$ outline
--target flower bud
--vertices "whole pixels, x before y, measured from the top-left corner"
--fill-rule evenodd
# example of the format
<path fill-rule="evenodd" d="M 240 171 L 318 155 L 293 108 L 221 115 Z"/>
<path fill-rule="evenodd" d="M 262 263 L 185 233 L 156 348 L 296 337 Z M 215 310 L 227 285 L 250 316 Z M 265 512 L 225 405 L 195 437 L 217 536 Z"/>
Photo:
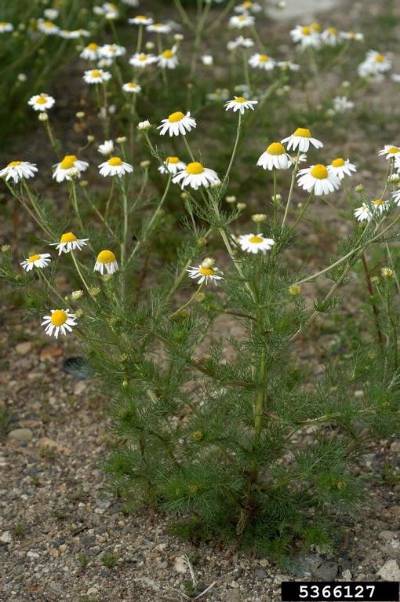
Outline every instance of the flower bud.
<path fill-rule="evenodd" d="M 81 180 L 79 183 L 80 187 L 84 188 L 88 186 L 88 184 L 89 184 L 87 180 Z"/>
<path fill-rule="evenodd" d="M 79 119 L 83 119 L 85 117 L 85 113 L 82 111 L 80 111 L 76 113 L 76 117 Z"/>
<path fill-rule="evenodd" d="M 267 218 L 266 214 L 253 214 L 251 217 L 252 221 L 255 223 L 262 223 L 266 221 L 267 219 Z"/>
<path fill-rule="evenodd" d="M 116 142 L 119 144 L 124 144 L 127 140 L 128 139 L 124 136 L 121 136 L 116 139 Z"/>
<path fill-rule="evenodd" d="M 76 290 L 71 293 L 71 298 L 73 301 L 77 301 L 78 300 L 82 297 L 84 293 L 83 290 Z"/>
<path fill-rule="evenodd" d="M 88 135 L 87 137 L 87 141 L 90 143 L 92 143 L 95 139 L 96 138 L 92 135 Z"/>
<path fill-rule="evenodd" d="M 237 206 L 236 204 L 238 210 L 241 211 L 245 209 L 247 205 L 246 203 L 240 202 L 238 204 L 237 202 Z"/>
<path fill-rule="evenodd" d="M 383 267 L 381 270 L 381 274 L 383 278 L 389 279 L 393 278 L 394 274 L 393 270 L 391 268 L 387 267 Z"/>
<path fill-rule="evenodd" d="M 358 184 L 355 188 L 355 192 L 360 193 L 364 191 L 364 186 L 362 184 Z"/>
<path fill-rule="evenodd" d="M 146 169 L 150 166 L 151 162 L 149 160 L 145 160 L 140 162 L 140 167 L 144 169 Z"/>
<path fill-rule="evenodd" d="M 231 196 L 227 196 L 225 199 L 226 202 L 229 203 L 235 203 L 236 201 L 236 196 L 232 195 Z"/>
<path fill-rule="evenodd" d="M 151 50 L 154 49 L 155 46 L 153 42 L 147 42 L 145 47 L 146 47 L 147 50 Z"/>
<path fill-rule="evenodd" d="M 39 121 L 45 122 L 48 121 L 48 116 L 46 112 L 40 112 L 38 116 Z"/>
<path fill-rule="evenodd" d="M 137 125 L 138 130 L 147 130 L 151 128 L 151 125 L 149 121 L 148 120 L 144 120 L 146 121 L 139 122 L 138 127 Z"/>
<path fill-rule="evenodd" d="M 213 267 L 215 264 L 215 260 L 214 258 L 206 257 L 201 264 L 202 267 L 209 268 Z"/>
<path fill-rule="evenodd" d="M 289 286 L 288 291 L 291 296 L 297 296 L 301 294 L 301 286 L 297 284 L 294 284 Z"/>

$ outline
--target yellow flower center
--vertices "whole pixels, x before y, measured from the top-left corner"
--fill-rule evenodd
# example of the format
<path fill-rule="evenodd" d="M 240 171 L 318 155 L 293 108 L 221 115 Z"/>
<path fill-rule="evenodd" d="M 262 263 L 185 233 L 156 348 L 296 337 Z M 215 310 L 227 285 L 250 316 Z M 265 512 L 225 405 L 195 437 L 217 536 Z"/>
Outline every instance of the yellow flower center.
<path fill-rule="evenodd" d="M 384 62 L 385 58 L 386 57 L 382 54 L 377 54 L 375 57 L 375 62 L 381 63 Z"/>
<path fill-rule="evenodd" d="M 341 167 L 345 165 L 345 160 L 342 158 L 337 158 L 333 160 L 331 164 L 332 164 L 333 167 Z"/>
<path fill-rule="evenodd" d="M 253 6 L 253 2 L 250 0 L 248 0 L 242 3 L 242 7 L 245 9 L 248 9 L 252 7 Z"/>
<path fill-rule="evenodd" d="M 91 69 L 90 76 L 94 78 L 101 78 L 102 76 L 102 72 L 100 70 L 96 69 L 92 70 Z"/>
<path fill-rule="evenodd" d="M 382 206 L 384 204 L 384 200 L 382 199 L 376 199 L 372 201 L 372 204 L 375 206 Z"/>
<path fill-rule="evenodd" d="M 210 267 L 200 266 L 198 271 L 199 271 L 200 274 L 204 276 L 211 276 L 215 274 L 215 272 L 214 268 Z"/>
<path fill-rule="evenodd" d="M 13 161 L 9 163 L 7 167 L 12 168 L 17 167 L 22 164 L 22 161 Z"/>
<path fill-rule="evenodd" d="M 97 44 L 93 42 L 93 43 L 88 44 L 87 49 L 92 50 L 94 51 L 98 49 L 98 45 Z"/>
<path fill-rule="evenodd" d="M 312 35 L 311 34 L 311 28 L 309 26 L 305 26 L 301 28 L 302 34 L 306 36 Z"/>
<path fill-rule="evenodd" d="M 329 33 L 334 36 L 338 35 L 337 34 L 337 29 L 334 27 L 328 27 L 327 29 L 328 33 Z"/>
<path fill-rule="evenodd" d="M 145 16 L 141 15 L 140 15 L 135 18 L 140 21 L 145 21 L 147 20 Z"/>
<path fill-rule="evenodd" d="M 263 242 L 263 238 L 259 235 L 253 235 L 248 238 L 249 242 L 253 244 L 259 244 Z"/>
<path fill-rule="evenodd" d="M 269 62 L 270 58 L 268 55 L 264 54 L 260 54 L 259 57 L 259 61 L 263 63 Z"/>
<path fill-rule="evenodd" d="M 34 262 L 39 260 L 40 259 L 40 255 L 38 254 L 34 254 L 36 255 L 29 256 L 27 261 L 30 263 L 34 263 Z"/>
<path fill-rule="evenodd" d="M 192 162 L 187 165 L 186 170 L 188 174 L 193 175 L 198 175 L 204 172 L 204 166 L 199 162 Z"/>
<path fill-rule="evenodd" d="M 184 117 L 185 116 L 183 112 L 178 111 L 169 115 L 168 120 L 169 122 L 173 123 L 181 121 Z"/>
<path fill-rule="evenodd" d="M 112 263 L 116 261 L 116 259 L 115 255 L 112 251 L 108 250 L 103 250 L 98 254 L 97 259 L 98 262 L 103 264 Z"/>
<path fill-rule="evenodd" d="M 400 152 L 400 148 L 399 148 L 395 146 L 391 146 L 388 151 L 388 153 L 392 154 L 396 154 Z"/>
<path fill-rule="evenodd" d="M 36 101 L 36 103 L 42 105 L 47 103 L 47 97 L 43 95 L 39 95 Z"/>
<path fill-rule="evenodd" d="M 141 62 L 145 62 L 147 59 L 147 55 L 148 54 L 143 53 L 139 54 L 139 57 L 138 57 Z"/>
<path fill-rule="evenodd" d="M 108 160 L 108 164 L 111 166 L 121 166 L 123 162 L 122 162 L 121 158 L 114 156 Z"/>
<path fill-rule="evenodd" d="M 74 155 L 66 155 L 59 165 L 60 168 L 66 170 L 70 169 L 74 167 L 77 160 L 77 157 Z"/>
<path fill-rule="evenodd" d="M 175 156 L 170 156 L 166 158 L 165 163 L 170 164 L 175 164 L 179 163 L 180 160 L 179 157 Z"/>
<path fill-rule="evenodd" d="M 162 57 L 166 59 L 170 59 L 174 56 L 174 52 L 172 50 L 168 49 L 162 52 Z"/>
<path fill-rule="evenodd" d="M 244 97 L 240 96 L 235 96 L 234 99 L 234 101 L 241 104 L 246 102 L 246 99 Z"/>
<path fill-rule="evenodd" d="M 285 149 L 283 145 L 282 144 L 278 142 L 273 142 L 275 143 L 272 143 L 267 147 L 266 152 L 272 155 L 280 155 L 285 153 Z"/>
<path fill-rule="evenodd" d="M 311 136 L 311 131 L 307 128 L 297 128 L 294 133 L 293 135 L 296 136 L 306 138 L 310 138 Z"/>
<path fill-rule="evenodd" d="M 310 29 L 315 32 L 320 32 L 321 30 L 321 25 L 319 24 L 320 23 L 314 22 L 310 24 Z"/>
<path fill-rule="evenodd" d="M 322 179 L 326 179 L 328 176 L 328 172 L 327 167 L 321 164 L 318 164 L 311 168 L 310 173 L 314 178 L 322 180 Z"/>
<path fill-rule="evenodd" d="M 51 322 L 54 326 L 59 327 L 61 326 L 67 321 L 68 317 L 67 313 L 63 310 L 54 310 L 51 315 Z"/>
<path fill-rule="evenodd" d="M 77 238 L 72 232 L 63 233 L 60 239 L 60 243 L 64 243 L 76 241 L 77 239 Z"/>
<path fill-rule="evenodd" d="M 49 29 L 54 27 L 54 23 L 51 21 L 46 21 L 42 23 L 45 28 Z"/>

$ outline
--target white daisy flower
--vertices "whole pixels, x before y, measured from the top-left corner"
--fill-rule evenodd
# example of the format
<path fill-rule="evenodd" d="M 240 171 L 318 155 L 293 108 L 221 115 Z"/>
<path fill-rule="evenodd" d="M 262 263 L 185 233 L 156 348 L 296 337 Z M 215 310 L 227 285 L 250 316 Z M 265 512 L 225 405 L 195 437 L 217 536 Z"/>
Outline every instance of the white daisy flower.
<path fill-rule="evenodd" d="M 173 177 L 173 182 L 181 185 L 181 188 L 188 186 L 195 190 L 201 187 L 209 188 L 208 187 L 220 184 L 220 180 L 217 174 L 214 170 L 205 167 L 199 162 L 191 162 L 181 171 Z"/>
<path fill-rule="evenodd" d="M 55 246 L 58 251 L 60 256 L 63 253 L 68 253 L 77 250 L 81 251 L 83 247 L 87 245 L 88 238 L 82 239 L 78 239 L 73 232 L 67 232 L 62 234 L 58 243 L 50 243 L 50 246 Z"/>
<path fill-rule="evenodd" d="M 323 31 L 320 37 L 322 43 L 328 46 L 336 46 L 341 43 L 343 38 L 335 27 L 329 27 Z"/>
<path fill-rule="evenodd" d="M 12 23 L 0 21 L 0 33 L 5 33 L 12 32 L 14 29 L 14 25 L 13 27 Z"/>
<path fill-rule="evenodd" d="M 65 336 L 68 333 L 72 331 L 72 327 L 77 326 L 76 319 L 76 314 L 71 313 L 69 309 L 65 310 L 61 309 L 54 309 L 56 310 L 51 310 L 51 314 L 43 317 L 42 326 L 45 326 L 45 333 L 49 336 L 53 336 L 57 339 L 60 333 Z"/>
<path fill-rule="evenodd" d="M 35 254 L 31 255 L 25 260 L 19 263 L 27 273 L 34 268 L 38 268 L 42 269 L 46 267 L 50 264 L 51 260 L 51 256 L 48 252 L 43 254 Z"/>
<path fill-rule="evenodd" d="M 354 210 L 354 215 L 358 222 L 364 222 L 366 221 L 369 222 L 372 220 L 373 214 L 370 208 L 366 203 L 363 203 L 362 205 Z"/>
<path fill-rule="evenodd" d="M 212 66 L 214 63 L 214 59 L 212 55 L 208 54 L 201 56 L 201 60 L 204 66 Z"/>
<path fill-rule="evenodd" d="M 242 36 L 239 36 L 233 40 L 229 41 L 227 45 L 227 49 L 231 51 L 234 50 L 239 47 L 244 48 L 250 48 L 254 46 L 254 41 L 250 38 L 246 38 Z"/>
<path fill-rule="evenodd" d="M 179 157 L 175 156 L 168 156 L 165 160 L 161 166 L 158 169 L 160 173 L 164 174 L 168 173 L 169 174 L 175 175 L 186 168 L 186 164 L 182 161 L 181 161 Z"/>
<path fill-rule="evenodd" d="M 49 20 L 39 19 L 38 18 L 37 24 L 37 28 L 40 32 L 45 34 L 46 35 L 56 35 L 59 33 L 60 29 L 56 24 Z"/>
<path fill-rule="evenodd" d="M 94 268 L 94 272 L 100 272 L 101 275 L 104 275 L 106 273 L 110 275 L 118 271 L 119 267 L 116 258 L 115 254 L 110 250 L 102 250 L 97 256 L 96 262 Z"/>
<path fill-rule="evenodd" d="M 383 149 L 381 149 L 378 153 L 379 156 L 383 156 L 388 160 L 393 159 L 397 164 L 400 160 L 400 147 L 399 147 L 392 145 L 385 145 Z"/>
<path fill-rule="evenodd" d="M 290 136 L 286 138 L 281 141 L 283 144 L 287 144 L 287 149 L 290 150 L 296 151 L 297 149 L 301 152 L 306 153 L 309 149 L 311 145 L 317 148 L 323 147 L 323 143 L 320 141 L 312 137 L 310 129 L 306 128 L 297 128 L 294 133 Z"/>
<path fill-rule="evenodd" d="M 52 177 L 59 183 L 65 180 L 70 180 L 76 177 L 79 178 L 81 173 L 85 171 L 89 165 L 87 162 L 79 160 L 75 155 L 66 155 L 59 163 L 54 165 L 55 169 Z"/>
<path fill-rule="evenodd" d="M 99 51 L 99 55 L 104 58 L 109 59 L 114 59 L 118 57 L 122 56 L 126 53 L 126 49 L 122 46 L 114 43 L 112 44 L 106 44 L 100 47 Z"/>
<path fill-rule="evenodd" d="M 97 149 L 99 153 L 105 156 L 110 155 L 114 150 L 114 144 L 113 140 L 107 140 L 103 142 L 105 143 L 100 144 Z"/>
<path fill-rule="evenodd" d="M 137 68 L 145 68 L 150 65 L 155 63 L 158 60 L 156 56 L 151 54 L 141 53 L 136 53 L 130 58 L 129 62 L 131 65 Z"/>
<path fill-rule="evenodd" d="M 326 195 L 332 193 L 340 187 L 340 180 L 336 175 L 330 174 L 328 169 L 325 165 L 317 164 L 305 169 L 300 170 L 298 174 L 298 182 L 299 186 L 308 192 L 312 193 L 316 196 Z"/>
<path fill-rule="evenodd" d="M 261 12 L 262 8 L 260 4 L 251 0 L 245 0 L 245 1 L 235 7 L 234 10 L 237 13 L 241 14 L 252 13 L 256 13 Z"/>
<path fill-rule="evenodd" d="M 110 176 L 114 176 L 121 177 L 126 174 L 133 172 L 133 166 L 128 163 L 123 161 L 120 157 L 116 156 L 111 157 L 111 158 L 99 165 L 99 169 L 100 175 L 105 177 Z"/>
<path fill-rule="evenodd" d="M 335 176 L 341 181 L 345 176 L 352 176 L 357 170 L 356 166 L 351 163 L 349 159 L 343 159 L 342 156 L 334 159 L 328 167 L 329 173 Z"/>
<path fill-rule="evenodd" d="M 272 58 L 265 54 L 255 53 L 257 54 L 252 55 L 248 61 L 251 67 L 260 69 L 268 71 L 273 69 L 276 64 Z"/>
<path fill-rule="evenodd" d="M 263 234 L 248 234 L 239 236 L 239 244 L 242 250 L 248 253 L 255 254 L 260 252 L 264 254 L 271 249 L 275 242 L 274 240 L 269 238 L 265 238 Z"/>
<path fill-rule="evenodd" d="M 246 110 L 254 110 L 255 105 L 259 102 L 255 100 L 249 100 L 241 96 L 235 96 L 233 100 L 228 101 L 225 105 L 226 111 L 231 110 L 235 112 L 239 111 L 243 115 Z"/>
<path fill-rule="evenodd" d="M 167 34 L 171 32 L 172 30 L 171 26 L 167 24 L 157 23 L 153 23 L 155 24 L 149 24 L 146 28 L 147 31 L 159 34 Z"/>
<path fill-rule="evenodd" d="M 55 103 L 55 99 L 47 94 L 45 93 L 40 93 L 40 94 L 32 96 L 28 102 L 29 105 L 36 111 L 40 111 L 42 112 L 52 108 Z"/>
<path fill-rule="evenodd" d="M 292 160 L 282 143 L 278 142 L 272 142 L 266 149 L 259 158 L 257 162 L 257 166 L 261 167 L 266 170 L 271 170 L 275 169 L 280 170 L 285 170 L 290 168 L 292 164 Z"/>
<path fill-rule="evenodd" d="M 139 5 L 139 0 L 121 0 L 123 4 L 126 4 L 127 6 L 134 7 L 138 7 Z"/>
<path fill-rule="evenodd" d="M 111 73 L 102 69 L 93 69 L 85 71 L 83 78 L 86 83 L 90 84 L 94 84 L 105 83 L 111 79 Z"/>
<path fill-rule="evenodd" d="M 290 61 L 279 61 L 277 64 L 278 68 L 279 68 L 283 71 L 289 71 L 296 72 L 300 70 L 300 66 L 297 64 Z"/>
<path fill-rule="evenodd" d="M 219 281 L 223 279 L 223 273 L 220 269 L 215 266 L 215 261 L 210 258 L 206 258 L 202 263 L 197 266 L 190 266 L 187 270 L 190 278 L 197 280 L 199 284 L 203 284 L 203 282 L 206 286 L 209 282 L 213 284 L 218 284 L 218 280 Z"/>
<path fill-rule="evenodd" d="M 50 8 L 44 10 L 44 17 L 45 15 L 46 19 L 53 20 L 57 19 L 59 15 L 59 11 L 56 9 Z"/>
<path fill-rule="evenodd" d="M 135 82 L 131 81 L 124 84 L 123 84 L 122 88 L 124 92 L 131 94 L 138 94 L 142 89 L 140 85 Z"/>
<path fill-rule="evenodd" d="M 85 47 L 80 54 L 80 57 L 85 60 L 96 61 L 100 56 L 100 49 L 99 45 L 93 42 L 92 42 Z"/>
<path fill-rule="evenodd" d="M 102 6 L 98 6 L 93 8 L 93 10 L 96 14 L 104 16 L 106 20 L 114 20 L 118 18 L 119 17 L 119 13 L 118 9 L 116 5 L 110 2 L 105 2 Z"/>
<path fill-rule="evenodd" d="M 255 22 L 255 17 L 247 13 L 230 17 L 229 22 L 229 27 L 239 29 L 241 29 L 254 26 Z"/>
<path fill-rule="evenodd" d="M 351 110 L 355 107 L 354 102 L 350 101 L 346 96 L 338 96 L 333 99 L 333 107 L 336 113 L 343 113 L 347 111 Z"/>
<path fill-rule="evenodd" d="M 29 162 L 23 161 L 12 161 L 4 168 L 0 170 L 0 177 L 5 178 L 6 182 L 11 179 L 15 184 L 24 179 L 29 179 L 35 176 L 35 175 L 38 170 L 35 164 Z"/>
<path fill-rule="evenodd" d="M 374 215 L 381 215 L 387 211 L 390 207 L 390 202 L 384 200 L 380 198 L 378 198 L 371 201 L 371 206 L 373 214 Z"/>
<path fill-rule="evenodd" d="M 290 35 L 292 39 L 295 43 L 300 45 L 301 48 L 319 48 L 321 45 L 321 37 L 319 31 L 314 27 L 312 25 L 306 26 L 297 25 L 294 29 L 290 31 Z"/>
<path fill-rule="evenodd" d="M 393 194 L 392 199 L 397 206 L 400 206 L 400 190 L 396 190 L 398 191 L 394 191 Z"/>
<path fill-rule="evenodd" d="M 90 37 L 90 34 L 91 35 L 89 31 L 82 29 L 78 29 L 80 30 L 60 30 L 59 35 L 61 38 L 68 39 L 78 39 L 84 37 Z"/>
<path fill-rule="evenodd" d="M 356 32 L 351 31 L 347 32 L 342 32 L 340 33 L 341 37 L 345 40 L 352 41 L 358 41 L 360 42 L 364 41 L 364 34 L 359 32 Z"/>
<path fill-rule="evenodd" d="M 197 126 L 196 122 L 194 118 L 192 118 L 190 112 L 184 113 L 178 111 L 169 115 L 168 118 L 162 120 L 161 125 L 156 128 L 160 130 L 160 135 L 164 135 L 168 132 L 170 137 L 174 136 L 185 135 Z"/>
<path fill-rule="evenodd" d="M 385 55 L 374 50 L 368 51 L 365 59 L 358 67 L 358 73 L 360 77 L 367 78 L 371 78 L 380 81 L 385 73 L 392 68 L 392 63 L 390 59 Z"/>
<path fill-rule="evenodd" d="M 176 47 L 164 50 L 158 57 L 158 63 L 161 68 L 175 69 L 178 64 L 178 58 L 176 54 Z"/>
<path fill-rule="evenodd" d="M 129 19 L 127 23 L 140 26 L 147 26 L 152 24 L 153 23 L 153 19 L 152 18 L 141 15 Z"/>

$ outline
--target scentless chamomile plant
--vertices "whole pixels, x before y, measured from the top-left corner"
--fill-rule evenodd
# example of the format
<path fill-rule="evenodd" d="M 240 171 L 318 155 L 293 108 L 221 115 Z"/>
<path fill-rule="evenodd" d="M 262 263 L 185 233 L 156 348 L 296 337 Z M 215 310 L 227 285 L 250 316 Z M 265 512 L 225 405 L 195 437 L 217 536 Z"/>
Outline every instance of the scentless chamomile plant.
<path fill-rule="evenodd" d="M 77 336 L 87 357 L 110 396 L 116 443 L 106 466 L 111 482 L 130 507 L 151 506 L 167 512 L 176 532 L 192 537 L 233 541 L 280 558 L 305 545 L 328 543 L 337 532 L 341 514 L 352 508 L 361 494 L 352 467 L 365 440 L 386 436 L 398 429 L 398 262 L 395 248 L 399 219 L 397 146 L 384 147 L 381 160 L 387 159 L 387 175 L 375 198 L 351 184 L 357 164 L 345 156 L 332 156 L 319 138 L 318 130 L 300 119 L 292 133 L 281 134 L 279 123 L 271 139 L 253 139 L 251 125 L 269 109 L 271 86 L 282 86 L 281 74 L 299 70 L 297 63 L 277 61 L 266 54 L 256 35 L 254 13 L 237 9 L 229 19 L 230 28 L 251 32 L 260 48 L 249 51 L 254 41 L 242 36 L 231 42 L 246 84 L 239 95 L 227 98 L 224 108 L 218 94 L 213 100 L 218 116 L 226 109 L 234 134 L 227 145 L 192 140 L 196 134 L 213 135 L 206 115 L 193 111 L 189 94 L 185 104 L 168 100 L 166 112 L 139 97 L 154 86 L 152 69 L 162 69 L 163 95 L 171 91 L 181 39 L 149 53 L 143 42 L 145 30 L 159 41 L 170 34 L 168 27 L 143 14 L 129 19 L 137 32 L 137 47 L 128 62 L 134 73 L 128 81 L 123 46 L 90 42 L 79 53 L 88 64 L 82 79 L 87 87 L 88 111 L 92 101 L 103 127 L 96 176 L 88 150 L 93 137 L 77 151 L 63 150 L 51 117 L 58 100 L 39 90 L 28 103 L 46 130 L 55 158 L 51 176 L 60 202 L 52 208 L 36 191 L 35 179 L 43 174 L 36 164 L 15 158 L 0 171 L 12 199 L 21 203 L 44 237 L 20 259 L 17 273 L 9 249 L 3 249 L 0 274 L 23 289 L 32 317 L 47 337 Z M 354 316 L 344 338 L 347 353 L 332 361 L 323 378 L 317 376 L 312 360 L 302 360 L 303 339 L 317 336 L 316 320 L 331 312 L 340 327 L 344 320 L 338 295 L 353 274 L 359 274 L 368 311 Z M 314 273 L 300 254 L 304 223 L 318 205 L 341 195 L 345 205 L 345 217 L 355 225 L 349 238 L 337 241 L 337 253 Z M 255 212 L 249 225 L 242 202 L 230 202 L 242 169 L 241 156 L 256 145 L 259 158 L 246 165 L 251 183 L 256 175 L 263 183 L 264 197 L 257 190 Z M 304 26 L 297 42 L 306 54 L 311 44 L 310 65 L 314 70 L 317 51 L 337 41 L 334 32 L 325 33 L 314 26 Z M 201 43 L 209 17 L 209 3 L 200 2 L 195 29 L 194 59 L 188 61 L 192 77 L 198 67 Z M 384 61 L 369 54 L 361 77 L 381 77 Z M 167 232 L 172 240 L 167 259 L 159 253 L 159 240 Z M 337 113 L 353 109 L 351 100 L 338 96 Z M 181 220 L 169 221 L 172 204 L 179 204 Z M 126 136 L 116 137 L 116 124 L 127 123 Z M 269 133 L 277 116 L 268 110 Z M 319 283 L 319 293 L 308 291 L 308 283 Z M 117 18 L 106 2 L 111 24 Z M 277 82 L 267 79 L 277 70 Z"/>

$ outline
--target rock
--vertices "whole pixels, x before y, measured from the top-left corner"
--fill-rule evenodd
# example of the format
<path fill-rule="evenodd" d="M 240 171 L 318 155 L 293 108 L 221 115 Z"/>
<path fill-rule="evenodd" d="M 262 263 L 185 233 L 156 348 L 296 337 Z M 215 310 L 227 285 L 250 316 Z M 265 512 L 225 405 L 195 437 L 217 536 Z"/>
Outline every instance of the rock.
<path fill-rule="evenodd" d="M 258 579 L 264 579 L 267 577 L 267 573 L 266 572 L 263 568 L 259 567 L 258 566 L 255 570 L 255 577 Z"/>
<path fill-rule="evenodd" d="M 325 561 L 313 570 L 313 576 L 319 580 L 324 581 L 332 581 L 336 578 L 338 571 L 338 564 L 333 561 Z"/>
<path fill-rule="evenodd" d="M 33 434 L 31 430 L 26 428 L 18 428 L 20 429 L 15 429 L 9 432 L 8 436 L 9 438 L 17 441 L 26 443 L 31 441 L 33 437 Z"/>
<path fill-rule="evenodd" d="M 185 559 L 183 556 L 179 556 L 175 558 L 174 567 L 175 571 L 181 574 L 185 574 L 187 570 L 187 564 Z"/>
<path fill-rule="evenodd" d="M 16 345 L 15 349 L 18 354 L 21 355 L 25 355 L 29 353 L 31 351 L 32 347 L 32 343 L 28 341 L 26 342 L 22 342 Z"/>
<path fill-rule="evenodd" d="M 224 602 L 241 602 L 241 595 L 239 590 L 237 589 L 235 590 L 233 590 L 226 592 L 224 599 Z"/>
<path fill-rule="evenodd" d="M 377 574 L 385 581 L 400 581 L 400 568 L 396 560 L 388 560 L 380 569 Z"/>
<path fill-rule="evenodd" d="M 394 441 L 390 446 L 390 450 L 393 452 L 398 453 L 400 452 L 400 440 L 396 440 L 398 441 Z"/>
<path fill-rule="evenodd" d="M 77 396 L 81 395 L 86 389 L 87 388 L 87 384 L 85 382 L 81 381 L 77 383 L 76 384 L 74 387 L 74 395 Z"/>
<path fill-rule="evenodd" d="M 86 592 L 86 594 L 87 596 L 96 595 L 100 592 L 99 591 L 96 587 L 90 587 Z"/>
<path fill-rule="evenodd" d="M 59 444 L 55 441 L 51 439 L 46 437 L 43 437 L 39 439 L 38 443 L 38 447 L 42 449 L 52 450 L 53 451 L 66 454 L 70 454 L 71 453 L 70 449 L 63 446 Z"/>
<path fill-rule="evenodd" d="M 385 541 L 391 541 L 392 539 L 396 539 L 397 535 L 397 533 L 392 531 L 386 530 L 384 530 L 379 533 L 379 537 Z"/>
<path fill-rule="evenodd" d="M 7 544 L 11 543 L 12 541 L 12 536 L 10 532 L 11 531 L 6 531 L 2 533 L 0 537 L 0 543 Z"/>
<path fill-rule="evenodd" d="M 44 361 L 60 357 L 63 353 L 63 348 L 57 346 L 51 345 L 43 348 L 40 353 L 40 361 Z"/>
<path fill-rule="evenodd" d="M 350 570 L 348 569 L 347 569 L 343 571 L 342 576 L 343 580 L 347 581 L 351 581 L 352 579 L 352 574 Z"/>

